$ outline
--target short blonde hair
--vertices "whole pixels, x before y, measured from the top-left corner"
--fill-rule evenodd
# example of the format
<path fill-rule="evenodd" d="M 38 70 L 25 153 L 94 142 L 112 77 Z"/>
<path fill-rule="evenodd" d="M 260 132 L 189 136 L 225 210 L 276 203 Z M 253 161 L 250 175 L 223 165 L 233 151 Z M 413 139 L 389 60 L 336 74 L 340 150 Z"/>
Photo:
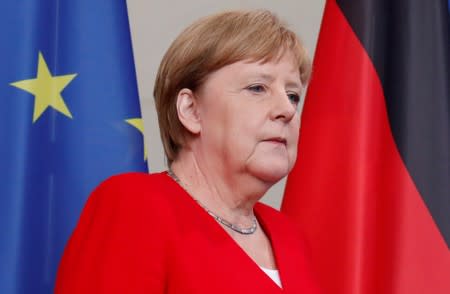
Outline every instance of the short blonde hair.
<path fill-rule="evenodd" d="M 287 51 L 292 52 L 298 67 L 302 83 L 306 85 L 309 80 L 311 67 L 306 51 L 301 42 L 294 32 L 290 30 L 271 11 L 261 10 L 252 11 L 229 11 L 202 18 L 187 27 L 174 41 L 162 59 L 157 75 L 154 88 L 154 95 L 160 129 L 161 138 L 169 165 L 173 162 L 179 151 L 184 145 L 187 131 L 178 119 L 176 105 L 177 95 L 181 89 L 187 88 L 195 92 L 211 73 L 227 65 L 244 60 L 260 61 L 265 62 L 280 58 Z"/>

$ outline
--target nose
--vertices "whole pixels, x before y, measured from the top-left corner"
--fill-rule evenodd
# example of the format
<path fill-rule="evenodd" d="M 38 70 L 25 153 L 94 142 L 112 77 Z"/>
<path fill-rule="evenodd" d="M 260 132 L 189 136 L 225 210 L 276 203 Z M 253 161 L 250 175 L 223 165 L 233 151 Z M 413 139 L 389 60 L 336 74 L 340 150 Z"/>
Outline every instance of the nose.
<path fill-rule="evenodd" d="M 273 103 L 271 111 L 271 118 L 274 120 L 280 120 L 284 122 L 289 122 L 295 115 L 297 111 L 297 109 L 295 105 L 291 102 L 287 95 L 285 91 L 284 90 L 273 96 Z"/>

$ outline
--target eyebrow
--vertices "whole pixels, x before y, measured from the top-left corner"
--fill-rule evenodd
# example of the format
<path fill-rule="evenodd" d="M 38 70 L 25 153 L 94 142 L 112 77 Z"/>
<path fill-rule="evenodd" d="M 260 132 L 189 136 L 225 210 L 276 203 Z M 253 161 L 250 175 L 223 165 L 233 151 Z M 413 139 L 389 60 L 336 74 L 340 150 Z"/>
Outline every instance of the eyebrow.
<path fill-rule="evenodd" d="M 275 79 L 272 75 L 263 73 L 258 73 L 254 75 L 258 77 L 259 77 L 267 81 L 270 81 L 271 82 L 275 80 Z"/>
<path fill-rule="evenodd" d="M 273 82 L 275 79 L 272 75 L 264 73 L 259 73 L 252 75 L 255 77 L 261 78 L 269 82 Z M 295 82 L 293 81 L 289 81 L 286 86 L 288 87 L 297 88 L 300 90 L 304 89 L 303 88 L 303 85 L 300 83 Z"/>

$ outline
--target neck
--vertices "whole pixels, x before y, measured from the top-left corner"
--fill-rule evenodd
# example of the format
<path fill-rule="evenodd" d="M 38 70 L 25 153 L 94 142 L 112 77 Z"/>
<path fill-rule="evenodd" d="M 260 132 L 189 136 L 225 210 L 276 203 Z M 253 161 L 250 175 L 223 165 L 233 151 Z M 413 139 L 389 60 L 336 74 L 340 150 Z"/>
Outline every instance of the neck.
<path fill-rule="evenodd" d="M 188 150 L 182 150 L 179 154 L 176 160 L 172 162 L 171 169 L 178 178 L 188 193 L 215 214 L 220 216 L 232 223 L 246 227 L 252 225 L 254 217 L 253 212 L 253 208 L 255 204 L 264 194 L 270 186 L 257 180 L 246 174 L 229 174 L 216 167 L 210 168 L 207 161 L 198 160 L 194 153 Z"/>

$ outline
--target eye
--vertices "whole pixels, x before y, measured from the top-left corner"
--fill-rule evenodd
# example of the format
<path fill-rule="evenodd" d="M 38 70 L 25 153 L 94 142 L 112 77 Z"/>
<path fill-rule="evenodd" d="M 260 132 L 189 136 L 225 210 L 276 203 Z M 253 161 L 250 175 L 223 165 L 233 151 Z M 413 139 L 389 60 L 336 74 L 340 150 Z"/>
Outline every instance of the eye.
<path fill-rule="evenodd" d="M 300 95 L 296 94 L 298 93 L 294 93 L 290 92 L 292 93 L 287 93 L 288 98 L 291 102 L 292 104 L 297 105 L 299 104 L 300 100 Z"/>
<path fill-rule="evenodd" d="M 255 84 L 255 85 L 248 86 L 247 89 L 248 90 L 252 92 L 259 93 L 261 93 L 265 91 L 266 90 L 264 85 L 259 84 Z"/>

